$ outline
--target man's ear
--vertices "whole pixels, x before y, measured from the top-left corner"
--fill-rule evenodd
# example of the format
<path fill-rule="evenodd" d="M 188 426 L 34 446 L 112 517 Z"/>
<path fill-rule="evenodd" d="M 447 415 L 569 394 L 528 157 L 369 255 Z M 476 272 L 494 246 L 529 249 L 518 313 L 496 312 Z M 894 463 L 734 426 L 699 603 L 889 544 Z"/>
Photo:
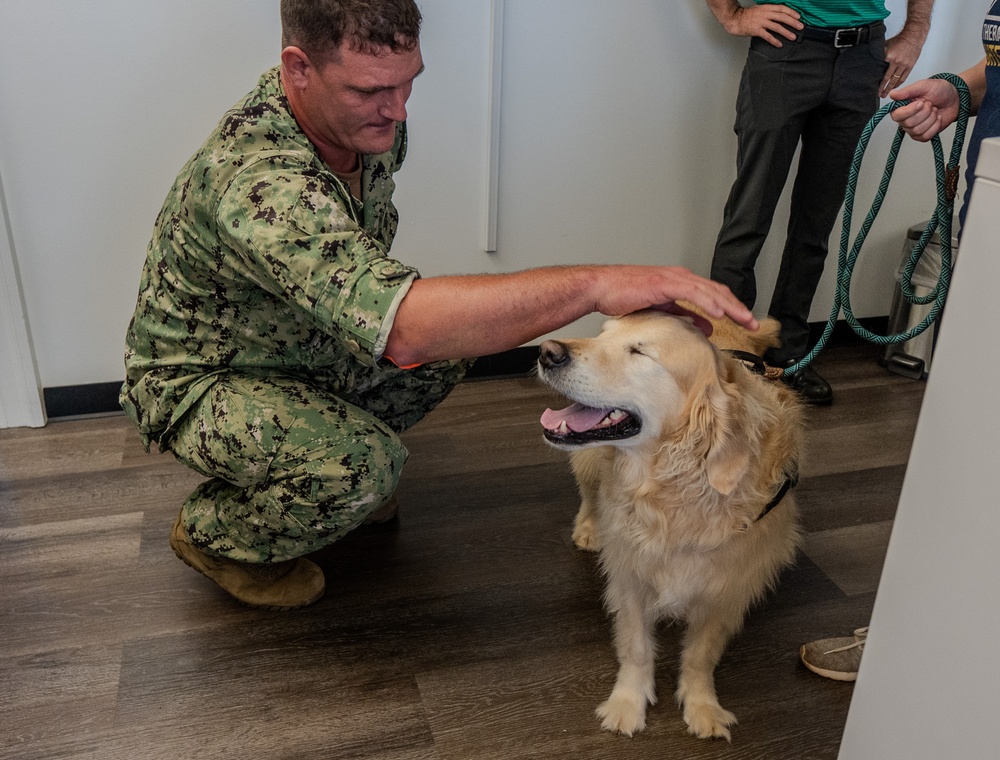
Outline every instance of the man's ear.
<path fill-rule="evenodd" d="M 312 63 L 306 53 L 296 46 L 288 46 L 282 50 L 281 55 L 282 68 L 287 81 L 293 86 L 300 89 L 304 89 L 308 82 L 310 70 L 314 68 Z"/>

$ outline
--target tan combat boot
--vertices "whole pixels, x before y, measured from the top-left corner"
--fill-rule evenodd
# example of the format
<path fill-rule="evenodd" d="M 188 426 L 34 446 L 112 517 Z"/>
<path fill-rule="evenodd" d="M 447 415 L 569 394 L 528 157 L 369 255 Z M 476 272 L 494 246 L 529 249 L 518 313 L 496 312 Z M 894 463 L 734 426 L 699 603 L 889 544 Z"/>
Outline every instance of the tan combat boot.
<path fill-rule="evenodd" d="M 393 494 L 386 503 L 377 509 L 363 521 L 363 525 L 370 525 L 385 526 L 392 522 L 398 518 L 399 504 L 397 497 Z"/>
<path fill-rule="evenodd" d="M 321 568 L 307 559 L 299 558 L 276 563 L 260 564 L 244 563 L 226 558 L 209 555 L 194 546 L 183 527 L 180 516 L 175 521 L 170 537 L 170 545 L 177 557 L 190 567 L 206 576 L 239 601 L 248 606 L 281 611 L 304 607 L 320 599 L 325 591 L 325 578 Z"/>

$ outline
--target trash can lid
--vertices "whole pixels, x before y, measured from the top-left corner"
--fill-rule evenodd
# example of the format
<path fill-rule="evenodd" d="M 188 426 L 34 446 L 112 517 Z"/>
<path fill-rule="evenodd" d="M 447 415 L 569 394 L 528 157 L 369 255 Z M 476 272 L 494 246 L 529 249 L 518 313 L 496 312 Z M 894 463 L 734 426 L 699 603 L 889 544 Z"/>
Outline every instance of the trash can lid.
<path fill-rule="evenodd" d="M 930 221 L 930 219 L 909 228 L 907 236 L 908 240 L 916 241 L 920 238 Z M 957 249 L 957 239 L 959 227 L 959 221 L 957 215 L 952 222 L 952 247 Z M 928 244 L 940 245 L 940 239 L 939 230 L 935 229 Z"/>
<path fill-rule="evenodd" d="M 925 230 L 930 221 L 928 220 L 912 226 L 908 229 L 907 239 L 914 241 L 918 240 Z M 928 244 L 940 245 L 939 229 L 936 228 Z"/>

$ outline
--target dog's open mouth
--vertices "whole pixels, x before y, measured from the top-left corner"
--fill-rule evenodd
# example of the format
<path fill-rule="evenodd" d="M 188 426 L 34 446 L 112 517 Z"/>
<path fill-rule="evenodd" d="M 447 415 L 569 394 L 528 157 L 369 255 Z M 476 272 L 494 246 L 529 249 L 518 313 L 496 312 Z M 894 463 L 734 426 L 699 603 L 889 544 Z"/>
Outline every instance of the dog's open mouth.
<path fill-rule="evenodd" d="M 637 435 L 641 429 L 641 424 L 637 417 L 621 409 L 599 409 L 576 403 L 559 411 L 547 409 L 541 417 L 541 423 L 544 429 L 544 437 L 551 442 L 566 445 L 578 445 L 587 443 L 620 440 Z"/>

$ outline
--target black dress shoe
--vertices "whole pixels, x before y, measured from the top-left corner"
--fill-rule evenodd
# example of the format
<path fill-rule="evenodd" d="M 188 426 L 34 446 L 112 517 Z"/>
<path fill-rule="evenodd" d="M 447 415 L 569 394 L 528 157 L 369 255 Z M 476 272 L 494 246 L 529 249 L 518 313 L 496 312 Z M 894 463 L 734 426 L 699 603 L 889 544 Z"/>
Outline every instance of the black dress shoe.
<path fill-rule="evenodd" d="M 833 397 L 833 392 L 831 387 L 809 364 L 789 375 L 787 374 L 782 377 L 782 381 L 802 396 L 808 403 L 816 405 L 828 405 L 832 403 Z M 784 365 L 789 368 L 797 362 L 793 361 Z"/>

